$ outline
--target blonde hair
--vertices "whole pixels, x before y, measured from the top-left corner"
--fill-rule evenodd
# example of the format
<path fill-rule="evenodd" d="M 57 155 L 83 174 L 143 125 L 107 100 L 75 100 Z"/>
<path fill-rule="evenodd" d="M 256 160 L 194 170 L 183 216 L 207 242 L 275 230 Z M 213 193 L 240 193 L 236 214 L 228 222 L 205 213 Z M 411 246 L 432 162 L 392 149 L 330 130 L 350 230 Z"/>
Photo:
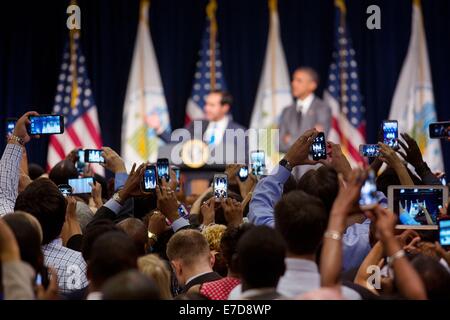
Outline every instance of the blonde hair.
<path fill-rule="evenodd" d="M 162 299 L 173 299 L 170 289 L 171 285 L 171 275 L 169 270 L 167 266 L 162 259 L 160 259 L 158 255 L 154 254 L 149 254 L 138 258 L 137 262 L 139 271 L 145 275 L 149 277 L 155 282 L 158 287 L 160 291 L 160 295 Z"/>
<path fill-rule="evenodd" d="M 219 224 L 212 224 L 214 225 L 210 225 L 203 229 L 202 233 L 206 239 L 209 245 L 211 251 L 221 252 L 220 251 L 220 245 L 221 239 L 227 228 L 225 225 Z"/>

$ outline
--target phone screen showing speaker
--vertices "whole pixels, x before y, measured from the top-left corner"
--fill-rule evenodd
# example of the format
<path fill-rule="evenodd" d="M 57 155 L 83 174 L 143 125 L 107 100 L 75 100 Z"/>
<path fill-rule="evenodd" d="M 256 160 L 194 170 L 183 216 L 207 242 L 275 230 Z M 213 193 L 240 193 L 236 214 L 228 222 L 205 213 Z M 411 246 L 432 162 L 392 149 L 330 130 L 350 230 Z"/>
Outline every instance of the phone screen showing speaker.
<path fill-rule="evenodd" d="M 318 160 L 327 158 L 325 136 L 323 132 L 320 132 L 314 140 L 311 146 L 311 152 L 313 160 L 317 161 Z"/>
<path fill-rule="evenodd" d="M 103 157 L 101 156 L 102 152 L 102 150 L 96 149 L 86 149 L 85 151 L 84 149 L 85 158 L 85 162 L 88 163 L 105 163 L 105 161 Z"/>
<path fill-rule="evenodd" d="M 68 183 L 72 188 L 72 193 L 75 194 L 87 194 L 91 193 L 92 189 L 91 185 L 89 185 L 94 183 L 94 181 L 92 177 L 87 177 L 89 178 L 69 179 Z"/>
<path fill-rule="evenodd" d="M 388 121 L 383 121 L 383 136 L 384 144 L 385 144 L 394 149 L 398 149 L 398 122 L 395 120 L 390 120 Z"/>
<path fill-rule="evenodd" d="M 441 122 L 433 123 L 429 124 L 429 134 L 430 138 L 446 138 L 450 137 L 450 121 L 446 122 Z"/>
<path fill-rule="evenodd" d="M 375 176 L 374 171 L 370 170 L 368 176 L 366 180 L 361 188 L 359 204 L 362 209 L 366 210 L 370 209 L 374 207 L 378 204 L 377 193 L 377 188 L 375 180 Z"/>
<path fill-rule="evenodd" d="M 172 169 L 174 170 L 176 178 L 177 184 L 176 191 L 180 191 L 180 182 L 181 172 L 180 168 L 173 166 Z"/>
<path fill-rule="evenodd" d="M 362 155 L 364 157 L 368 157 L 372 158 L 380 156 L 379 147 L 377 144 L 366 144 L 364 145 L 360 145 L 359 149 L 360 155 Z"/>
<path fill-rule="evenodd" d="M 147 166 L 144 172 L 142 184 L 142 188 L 144 192 L 150 192 L 156 189 L 157 183 L 157 178 L 156 167 L 152 165 L 148 166 Z"/>
<path fill-rule="evenodd" d="M 441 246 L 448 248 L 450 248 L 450 219 L 440 219 L 439 222 L 439 241 Z"/>
<path fill-rule="evenodd" d="M 166 158 L 162 158 L 157 160 L 157 167 L 158 179 L 162 181 L 163 177 L 166 181 L 167 182 L 169 182 L 170 178 L 170 172 L 169 168 L 170 168 L 168 159 Z"/>
<path fill-rule="evenodd" d="M 43 135 L 60 134 L 64 132 L 64 125 L 63 116 L 59 115 L 44 115 L 40 116 L 29 116 L 30 123 L 28 127 L 29 134 L 34 135 Z"/>
<path fill-rule="evenodd" d="M 263 151 L 258 151 L 260 150 L 251 152 L 251 161 L 252 171 L 254 175 L 259 176 L 263 175 L 264 174 L 265 164 L 265 152 Z"/>
<path fill-rule="evenodd" d="M 227 189 L 228 185 L 227 176 L 222 174 L 223 175 L 215 175 L 214 178 L 214 195 L 216 199 L 228 198 L 227 197 Z"/>
<path fill-rule="evenodd" d="M 245 181 L 248 177 L 248 168 L 246 165 L 245 167 L 241 167 L 238 172 L 238 176 L 241 181 Z"/>
<path fill-rule="evenodd" d="M 65 198 L 66 197 L 72 195 L 72 191 L 73 191 L 72 187 L 69 185 L 64 184 L 62 185 L 58 185 L 58 188 Z"/>
<path fill-rule="evenodd" d="M 399 217 L 399 224 L 415 226 L 425 226 L 436 225 L 440 211 L 447 199 L 448 192 L 446 188 L 441 186 L 399 187 L 390 186 L 388 190 L 388 198 L 389 206 Z"/>

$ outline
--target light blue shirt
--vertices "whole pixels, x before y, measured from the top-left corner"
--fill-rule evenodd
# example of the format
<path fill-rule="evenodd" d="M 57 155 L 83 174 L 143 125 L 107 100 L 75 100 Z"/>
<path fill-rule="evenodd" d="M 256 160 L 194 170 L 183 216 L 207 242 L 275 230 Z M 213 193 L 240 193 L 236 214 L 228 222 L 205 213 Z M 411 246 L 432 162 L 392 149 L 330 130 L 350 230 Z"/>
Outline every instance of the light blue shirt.
<path fill-rule="evenodd" d="M 265 225 L 273 227 L 275 223 L 274 212 L 275 204 L 281 199 L 284 184 L 290 176 L 290 172 L 285 167 L 277 165 L 273 170 L 271 174 L 259 181 L 253 193 L 249 208 L 248 218 L 250 222 L 256 225 Z M 371 249 L 369 241 L 370 220 L 366 219 L 362 224 L 356 223 L 348 227 L 345 232 L 342 239 L 343 245 L 343 271 L 358 267 L 370 251 Z M 377 192 L 378 202 L 385 207 L 387 202 L 383 193 Z"/>

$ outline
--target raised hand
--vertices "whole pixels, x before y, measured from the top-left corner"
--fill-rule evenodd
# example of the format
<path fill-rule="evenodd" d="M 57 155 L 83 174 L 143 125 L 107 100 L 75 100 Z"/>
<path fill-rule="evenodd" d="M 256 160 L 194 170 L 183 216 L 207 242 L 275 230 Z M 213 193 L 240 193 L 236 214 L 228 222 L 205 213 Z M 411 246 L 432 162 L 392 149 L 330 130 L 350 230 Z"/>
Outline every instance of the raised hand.
<path fill-rule="evenodd" d="M 203 225 L 205 225 L 206 226 L 215 222 L 215 200 L 214 196 L 213 196 L 202 204 L 201 207 L 200 211 L 202 216 L 203 216 Z"/>
<path fill-rule="evenodd" d="M 17 120 L 13 133 L 15 136 L 23 140 L 23 143 L 28 143 L 31 139 L 31 138 L 28 134 L 27 127 L 30 123 L 29 116 L 36 116 L 40 115 L 38 113 L 34 111 L 30 111 L 30 112 L 25 113 L 22 117 Z M 15 141 L 11 139 L 10 138 L 9 143 L 17 143 Z M 32 137 L 36 138 L 39 138 L 38 134 L 37 135 Z"/>
<path fill-rule="evenodd" d="M 423 158 L 419 147 L 416 141 L 406 133 L 400 133 L 401 137 L 405 140 L 405 143 L 399 139 L 398 142 L 403 149 L 404 151 L 405 152 L 399 151 L 398 152 L 403 158 L 406 161 L 415 167 L 416 167 L 420 166 L 423 162 Z"/>
<path fill-rule="evenodd" d="M 236 199 L 226 198 L 228 199 L 222 199 L 221 204 L 222 207 L 224 211 L 225 220 L 227 221 L 228 226 L 232 226 L 237 227 L 242 223 L 243 217 L 243 211 L 242 204 L 238 201 L 234 200 Z"/>
<path fill-rule="evenodd" d="M 322 159 L 318 161 L 324 165 L 329 166 L 335 169 L 337 173 L 342 173 L 346 179 L 350 173 L 352 169 L 350 164 L 344 154 L 342 153 L 341 146 L 330 141 L 327 141 L 327 159 Z"/>
<path fill-rule="evenodd" d="M 114 173 L 125 172 L 126 174 L 126 168 L 123 160 L 114 150 L 109 147 L 103 147 L 102 157 L 105 159 L 105 163 L 101 165 Z"/>
<path fill-rule="evenodd" d="M 179 218 L 178 209 L 179 204 L 174 191 L 167 187 L 162 186 L 161 188 L 157 187 L 156 189 L 157 199 L 157 207 L 166 218 L 171 222 L 175 221 Z"/>
<path fill-rule="evenodd" d="M 318 133 L 317 129 L 311 129 L 306 131 L 303 135 L 299 137 L 289 149 L 284 158 L 290 163 L 293 168 L 298 165 L 311 164 L 316 164 L 317 162 L 309 159 L 308 157 L 309 155 L 311 146 Z"/>

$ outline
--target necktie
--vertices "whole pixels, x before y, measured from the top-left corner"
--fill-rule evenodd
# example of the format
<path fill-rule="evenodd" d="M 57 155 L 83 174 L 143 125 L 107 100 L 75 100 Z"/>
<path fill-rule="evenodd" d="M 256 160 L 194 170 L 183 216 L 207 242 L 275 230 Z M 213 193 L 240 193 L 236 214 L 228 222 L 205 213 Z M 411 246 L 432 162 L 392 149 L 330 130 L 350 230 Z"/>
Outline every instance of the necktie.
<path fill-rule="evenodd" d="M 215 124 L 213 124 L 212 130 L 209 142 L 209 145 L 214 145 L 215 143 L 215 136 L 217 125 Z"/>
<path fill-rule="evenodd" d="M 297 119 L 299 125 L 301 123 L 302 115 L 303 107 L 301 104 L 297 106 Z"/>

